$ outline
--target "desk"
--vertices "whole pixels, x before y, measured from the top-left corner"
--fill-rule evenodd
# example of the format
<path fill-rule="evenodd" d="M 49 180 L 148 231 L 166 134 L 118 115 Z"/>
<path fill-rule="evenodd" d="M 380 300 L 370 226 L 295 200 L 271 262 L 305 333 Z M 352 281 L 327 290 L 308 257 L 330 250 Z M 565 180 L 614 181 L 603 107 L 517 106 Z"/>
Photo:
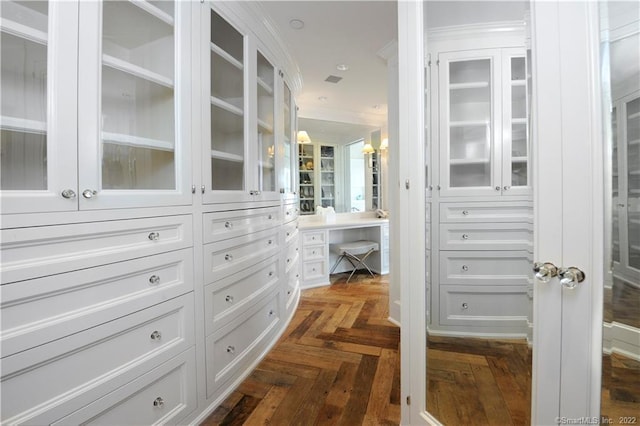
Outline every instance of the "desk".
<path fill-rule="evenodd" d="M 343 213 L 336 215 L 335 221 L 330 223 L 325 222 L 323 217 L 317 216 L 300 217 L 299 221 L 301 262 L 301 289 L 330 285 L 329 271 L 337 259 L 337 255 L 331 252 L 329 248 L 330 244 L 358 240 L 368 240 L 378 242 L 380 246 L 380 251 L 374 253 L 366 260 L 371 270 L 379 274 L 387 274 L 389 269 L 389 230 L 388 219 L 378 219 L 371 213 Z M 335 272 L 338 273 L 352 270 L 349 262 L 341 262 Z"/>

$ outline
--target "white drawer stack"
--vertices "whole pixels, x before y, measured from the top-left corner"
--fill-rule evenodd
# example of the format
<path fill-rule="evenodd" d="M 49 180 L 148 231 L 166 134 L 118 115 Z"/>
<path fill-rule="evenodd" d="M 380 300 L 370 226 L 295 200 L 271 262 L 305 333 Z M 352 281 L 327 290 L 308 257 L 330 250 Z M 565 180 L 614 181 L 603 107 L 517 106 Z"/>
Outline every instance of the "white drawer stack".
<path fill-rule="evenodd" d="M 277 332 L 282 313 L 282 303 L 279 286 L 284 282 L 283 264 L 278 254 L 282 249 L 281 233 L 281 207 L 279 206 L 208 213 L 203 214 L 204 244 L 204 263 L 206 392 L 209 400 L 225 390 L 228 385 L 257 358 Z"/>
<path fill-rule="evenodd" d="M 281 239 L 282 243 L 285 248 L 282 268 L 284 271 L 284 277 L 285 283 L 283 286 L 284 305 L 288 317 L 292 314 L 298 300 L 300 291 L 300 284 L 299 225 L 298 221 L 299 211 L 297 203 L 292 203 L 283 205 L 283 219 L 284 224 L 281 231 Z"/>
<path fill-rule="evenodd" d="M 318 285 L 325 285 L 329 284 L 329 270 L 328 235 L 328 231 L 324 230 L 309 230 L 300 232 L 301 244 L 301 269 L 303 281 L 305 287 L 312 287 Z"/>
<path fill-rule="evenodd" d="M 2 350 L 2 424 L 76 423 L 106 419 L 112 424 L 133 423 L 177 423 L 196 408 L 194 333 L 192 215 L 161 217 L 2 230 L 2 332 L 0 339 Z M 178 390 L 173 387 L 176 382 L 182 384 Z"/>
<path fill-rule="evenodd" d="M 482 335 L 525 336 L 527 332 L 528 301 L 527 290 L 532 272 L 532 244 L 533 230 L 531 220 L 532 213 L 531 204 L 527 202 L 457 202 L 440 204 L 438 268 L 438 324 L 436 328 L 457 334 Z"/>

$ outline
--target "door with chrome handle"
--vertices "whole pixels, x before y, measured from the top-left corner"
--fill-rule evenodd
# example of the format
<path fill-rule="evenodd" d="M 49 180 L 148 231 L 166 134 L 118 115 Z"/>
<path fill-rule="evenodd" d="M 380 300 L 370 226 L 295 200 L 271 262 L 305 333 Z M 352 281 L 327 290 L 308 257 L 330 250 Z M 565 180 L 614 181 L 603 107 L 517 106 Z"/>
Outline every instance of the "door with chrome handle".
<path fill-rule="evenodd" d="M 561 268 L 556 267 L 553 263 L 547 262 L 543 263 L 537 261 L 534 265 L 533 270 L 537 279 L 545 283 L 546 283 L 556 276 L 560 278 L 560 283 L 564 288 L 573 289 L 580 283 L 584 281 L 585 275 L 583 271 L 575 267 Z"/>

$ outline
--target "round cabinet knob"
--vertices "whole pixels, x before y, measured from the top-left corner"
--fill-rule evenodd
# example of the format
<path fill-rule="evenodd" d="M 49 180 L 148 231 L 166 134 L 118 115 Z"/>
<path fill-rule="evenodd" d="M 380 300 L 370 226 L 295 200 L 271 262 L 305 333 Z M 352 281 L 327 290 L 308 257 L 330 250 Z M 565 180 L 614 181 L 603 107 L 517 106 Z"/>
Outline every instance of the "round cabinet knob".
<path fill-rule="evenodd" d="M 542 282 L 547 283 L 554 277 L 558 275 L 558 268 L 553 264 L 549 262 L 543 263 L 537 261 L 534 265 L 533 271 L 535 272 L 535 277 Z"/>
<path fill-rule="evenodd" d="M 569 289 L 575 289 L 578 284 L 584 281 L 585 277 L 584 272 L 577 268 L 573 267 L 565 268 L 558 271 L 558 275 L 560 278 L 560 282 L 563 287 Z"/>
<path fill-rule="evenodd" d="M 462 213 L 464 216 L 468 216 L 469 215 L 469 211 L 467 210 L 463 210 Z"/>
<path fill-rule="evenodd" d="M 497 191 L 501 191 L 501 187 L 500 186 L 496 186 L 495 189 Z"/>
<path fill-rule="evenodd" d="M 272 316 L 274 314 L 274 310 L 272 309 L 270 310 L 269 311 L 269 316 Z"/>
<path fill-rule="evenodd" d="M 163 398 L 159 397 L 157 397 L 153 402 L 153 406 L 156 407 L 160 408 L 163 407 L 164 403 L 164 402 Z"/>
<path fill-rule="evenodd" d="M 83 197 L 87 199 L 90 199 L 97 195 L 97 191 L 96 190 L 86 189 L 82 192 Z"/>
<path fill-rule="evenodd" d="M 234 297 L 230 295 L 228 295 L 225 297 L 225 301 L 231 303 L 235 302 L 234 301 Z"/>
<path fill-rule="evenodd" d="M 512 187 L 508 186 L 504 186 L 503 189 L 506 191 L 510 189 Z"/>
<path fill-rule="evenodd" d="M 288 258 L 287 258 L 286 262 L 289 263 L 290 263 L 290 260 L 292 259 Z"/>
<path fill-rule="evenodd" d="M 66 189 L 61 192 L 62 197 L 68 199 L 72 199 L 76 197 L 76 192 L 71 189 Z"/>
<path fill-rule="evenodd" d="M 469 235 L 467 234 L 462 234 L 462 238 L 463 240 L 467 240 L 469 239 Z"/>
<path fill-rule="evenodd" d="M 228 221 L 226 221 L 224 226 L 225 226 L 226 229 L 230 229 L 233 228 L 233 223 Z"/>
<path fill-rule="evenodd" d="M 151 333 L 150 338 L 153 340 L 160 340 L 161 338 L 162 337 L 160 332 L 156 330 Z"/>
<path fill-rule="evenodd" d="M 160 281 L 160 277 L 156 275 L 152 275 L 149 279 L 150 284 L 155 285 L 157 285 Z"/>
<path fill-rule="evenodd" d="M 271 277 L 275 274 L 274 273 L 273 271 L 269 271 L 268 276 Z"/>
<path fill-rule="evenodd" d="M 227 261 L 229 261 L 233 260 L 233 256 L 230 254 L 226 254 L 224 258 Z"/>
<path fill-rule="evenodd" d="M 230 354 L 234 354 L 235 352 L 235 347 L 231 345 L 230 345 L 226 348 L 226 352 Z"/>
<path fill-rule="evenodd" d="M 158 241 L 160 236 L 158 232 L 152 232 L 148 235 L 148 239 L 152 241 Z"/>
<path fill-rule="evenodd" d="M 268 217 L 269 220 L 272 220 L 273 219 L 273 215 L 271 214 L 269 214 Z"/>
<path fill-rule="evenodd" d="M 274 242 L 272 240 L 268 240 L 268 245 L 270 245 Z"/>
<path fill-rule="evenodd" d="M 464 302 L 466 303 L 462 303 L 461 308 L 465 310 L 468 309 L 468 303 Z"/>
<path fill-rule="evenodd" d="M 461 267 L 462 271 L 466 271 L 465 272 L 469 270 L 469 267 L 466 265 L 464 265 Z"/>

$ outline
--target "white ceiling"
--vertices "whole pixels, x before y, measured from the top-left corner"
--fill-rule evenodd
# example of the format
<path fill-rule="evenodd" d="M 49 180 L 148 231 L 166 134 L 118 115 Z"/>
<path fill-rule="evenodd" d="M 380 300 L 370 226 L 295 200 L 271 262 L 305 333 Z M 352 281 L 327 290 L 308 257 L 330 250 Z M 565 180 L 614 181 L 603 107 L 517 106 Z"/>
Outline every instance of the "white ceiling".
<path fill-rule="evenodd" d="M 300 69 L 303 81 L 303 88 L 296 98 L 300 117 L 374 125 L 380 127 L 386 125 L 387 103 L 387 75 L 386 62 L 378 55 L 379 51 L 397 38 L 397 5 L 395 1 L 268 1 L 261 2 L 261 6 L 272 22 Z M 302 20 L 305 25 L 301 30 L 292 29 L 289 23 L 292 19 Z M 338 84 L 324 81 L 330 74 L 343 78 Z M 340 71 L 335 67 L 339 64 L 347 64 L 350 70 Z M 324 101 L 319 97 L 327 97 Z"/>

